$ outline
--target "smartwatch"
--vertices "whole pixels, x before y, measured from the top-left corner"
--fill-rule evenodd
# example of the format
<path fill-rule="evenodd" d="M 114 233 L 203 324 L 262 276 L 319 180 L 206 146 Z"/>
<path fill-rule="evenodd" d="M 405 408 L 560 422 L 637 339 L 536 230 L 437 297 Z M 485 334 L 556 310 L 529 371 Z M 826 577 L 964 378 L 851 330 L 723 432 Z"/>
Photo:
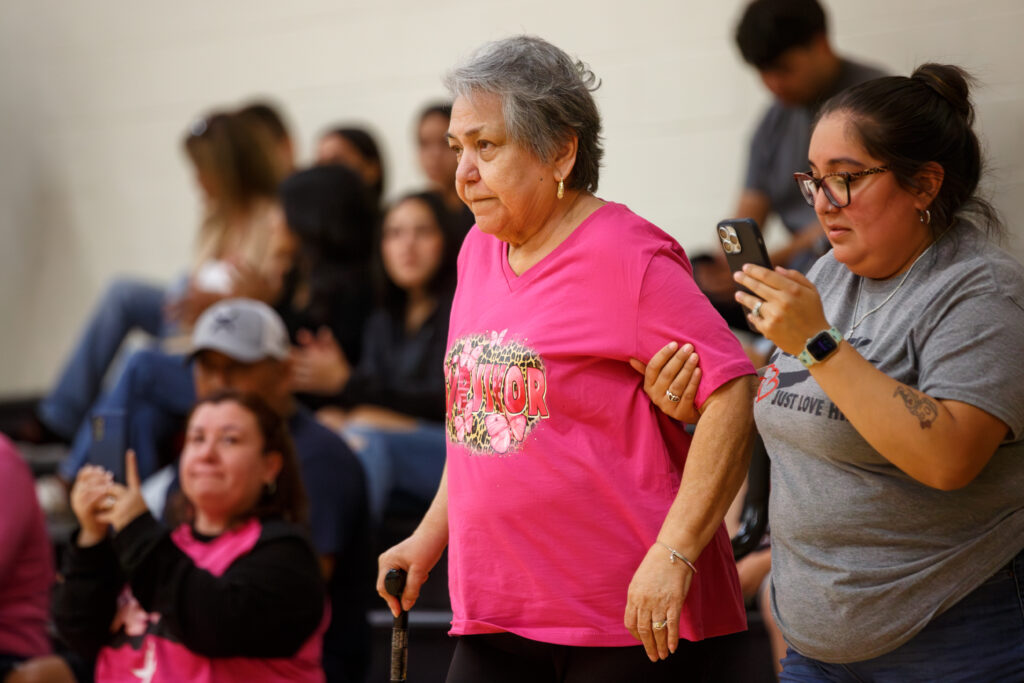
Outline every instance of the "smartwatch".
<path fill-rule="evenodd" d="M 805 348 L 796 356 L 804 366 L 808 368 L 827 359 L 838 349 L 839 344 L 843 339 L 842 333 L 833 326 L 806 340 Z"/>

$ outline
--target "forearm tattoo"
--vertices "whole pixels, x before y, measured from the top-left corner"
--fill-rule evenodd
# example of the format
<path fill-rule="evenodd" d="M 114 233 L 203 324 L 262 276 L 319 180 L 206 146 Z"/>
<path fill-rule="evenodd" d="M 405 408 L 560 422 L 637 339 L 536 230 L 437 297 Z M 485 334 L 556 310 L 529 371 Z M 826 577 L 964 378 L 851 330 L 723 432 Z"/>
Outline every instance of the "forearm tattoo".
<path fill-rule="evenodd" d="M 921 429 L 929 429 L 938 416 L 938 411 L 936 403 L 923 394 L 918 394 L 907 388 L 902 386 L 898 386 L 895 391 L 894 396 L 900 397 L 903 401 L 908 411 L 913 415 L 919 419 Z"/>

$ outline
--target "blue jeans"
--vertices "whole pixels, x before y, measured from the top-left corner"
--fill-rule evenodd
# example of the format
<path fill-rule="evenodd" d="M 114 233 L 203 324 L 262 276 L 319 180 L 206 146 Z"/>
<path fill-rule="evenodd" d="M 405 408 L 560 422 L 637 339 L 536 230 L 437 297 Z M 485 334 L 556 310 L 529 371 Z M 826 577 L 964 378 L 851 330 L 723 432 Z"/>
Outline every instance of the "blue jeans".
<path fill-rule="evenodd" d="M 982 682 L 987 683 L 1024 681 L 1024 550 L 1007 565 L 958 603 L 938 616 L 908 642 L 893 651 L 872 659 L 848 664 L 830 664 L 804 657 L 790 648 L 782 662 L 781 683 L 837 682 L 846 683 Z"/>
<path fill-rule="evenodd" d="M 128 279 L 116 279 L 106 291 L 89 321 L 54 389 L 38 406 L 38 418 L 56 433 L 70 439 L 82 423 L 101 389 L 104 377 L 126 336 L 134 329 L 141 329 L 154 336 L 160 336 L 164 326 L 163 308 L 166 294 L 163 288 Z"/>
<path fill-rule="evenodd" d="M 144 480 L 159 468 L 159 447 L 179 426 L 195 401 L 195 390 L 192 372 L 184 356 L 167 354 L 153 350 L 140 350 L 129 356 L 123 371 L 113 387 L 96 402 L 93 413 L 115 410 L 123 411 L 126 416 L 127 446 L 135 450 L 140 476 Z M 72 481 L 79 470 L 88 460 L 92 438 L 91 423 L 85 420 L 77 430 L 68 456 L 59 468 L 60 475 L 67 481 Z"/>
<path fill-rule="evenodd" d="M 366 478 L 370 514 L 374 524 L 379 524 L 393 492 L 400 491 L 428 505 L 436 493 L 445 462 L 446 454 L 445 428 L 442 423 L 419 421 L 412 431 L 392 431 L 360 425 L 345 427 L 343 435 L 364 467 Z"/>

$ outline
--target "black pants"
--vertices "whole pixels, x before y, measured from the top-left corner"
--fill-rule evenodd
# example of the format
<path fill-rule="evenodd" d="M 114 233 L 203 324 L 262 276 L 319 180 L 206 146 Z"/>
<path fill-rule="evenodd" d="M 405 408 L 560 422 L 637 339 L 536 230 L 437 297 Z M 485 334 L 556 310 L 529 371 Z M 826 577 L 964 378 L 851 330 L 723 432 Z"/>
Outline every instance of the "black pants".
<path fill-rule="evenodd" d="M 733 636 L 725 636 L 698 642 L 680 640 L 678 649 L 665 660 L 651 663 L 642 646 L 622 647 L 585 647 L 557 645 L 529 640 L 509 633 L 460 636 L 448 673 L 447 683 L 723 683 L 717 665 Z"/>

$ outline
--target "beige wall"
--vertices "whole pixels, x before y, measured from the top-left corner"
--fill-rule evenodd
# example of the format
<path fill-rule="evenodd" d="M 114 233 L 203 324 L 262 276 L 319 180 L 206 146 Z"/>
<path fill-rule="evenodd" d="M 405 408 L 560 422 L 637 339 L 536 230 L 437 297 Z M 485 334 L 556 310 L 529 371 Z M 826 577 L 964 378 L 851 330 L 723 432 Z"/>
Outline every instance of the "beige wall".
<path fill-rule="evenodd" d="M 449 65 L 481 42 L 521 31 L 541 35 L 588 62 L 605 83 L 597 95 L 605 120 L 607 154 L 600 195 L 625 202 L 672 233 L 690 250 L 710 246 L 711 226 L 731 209 L 742 173 L 745 142 L 767 98 L 754 74 L 741 64 L 730 38 L 741 0 L 621 2 L 586 0 L 491 2 L 455 0 L 254 0 L 169 2 L 6 0 L 0 4 L 0 315 L 0 396 L 19 395 L 47 388 L 104 285 L 121 272 L 165 282 L 186 265 L 197 220 L 196 195 L 178 144 L 188 121 L 213 105 L 233 105 L 252 95 L 267 95 L 284 104 L 306 159 L 313 139 L 324 126 L 340 121 L 370 123 L 385 145 L 391 196 L 422 183 L 413 158 L 411 118 L 422 102 L 443 95 L 438 78 Z M 838 50 L 902 73 L 924 60 L 947 60 L 969 67 L 985 82 L 976 98 L 994 172 L 990 190 L 1011 224 L 1024 207 L 1024 65 L 1024 5 L 1017 0 L 827 0 Z M 1015 235 L 1013 250 L 1022 254 L 1024 243 Z"/>

